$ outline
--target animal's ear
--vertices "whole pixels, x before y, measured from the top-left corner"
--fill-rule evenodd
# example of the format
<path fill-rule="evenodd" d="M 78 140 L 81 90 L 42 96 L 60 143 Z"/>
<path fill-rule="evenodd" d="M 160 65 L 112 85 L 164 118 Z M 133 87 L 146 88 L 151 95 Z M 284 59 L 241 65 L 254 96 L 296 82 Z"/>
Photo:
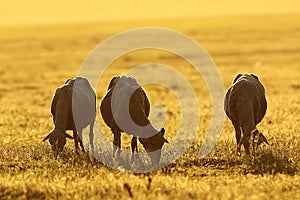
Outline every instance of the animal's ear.
<path fill-rule="evenodd" d="M 259 135 L 259 139 L 258 144 L 262 144 L 260 143 L 264 142 L 269 145 L 269 144 L 265 136 L 261 133 Z"/>
<path fill-rule="evenodd" d="M 70 139 L 74 139 L 75 138 L 65 132 L 66 138 Z"/>
<path fill-rule="evenodd" d="M 70 78 L 66 80 L 64 84 L 66 84 L 72 79 Z"/>
<path fill-rule="evenodd" d="M 242 75 L 243 74 L 238 74 L 234 79 L 233 83 L 235 83 Z"/>
<path fill-rule="evenodd" d="M 44 142 L 49 139 L 50 135 L 51 135 L 52 131 L 42 140 Z"/>
<path fill-rule="evenodd" d="M 165 143 L 169 143 L 169 141 L 165 138 L 164 137 L 165 129 L 163 128 L 161 128 L 160 133 L 163 138 Z"/>
<path fill-rule="evenodd" d="M 255 129 L 251 131 L 251 135 L 255 135 L 253 136 L 259 135 L 260 131 L 259 133 L 258 129 Z"/>
<path fill-rule="evenodd" d="M 164 136 L 165 130 L 166 129 L 162 128 L 161 129 L 158 133 L 158 136 L 159 134 L 162 138 Z"/>
<path fill-rule="evenodd" d="M 107 90 L 109 90 L 115 85 L 117 81 L 120 77 L 118 76 L 116 76 L 112 78 L 110 82 Z"/>
<path fill-rule="evenodd" d="M 250 74 L 251 76 L 258 80 L 260 80 L 257 78 L 259 77 L 253 74 Z"/>

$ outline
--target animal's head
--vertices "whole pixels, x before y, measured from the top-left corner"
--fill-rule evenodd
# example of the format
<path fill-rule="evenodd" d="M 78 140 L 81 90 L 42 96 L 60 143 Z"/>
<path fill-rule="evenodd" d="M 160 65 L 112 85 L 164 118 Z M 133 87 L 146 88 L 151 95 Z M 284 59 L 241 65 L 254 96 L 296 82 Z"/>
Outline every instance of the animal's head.
<path fill-rule="evenodd" d="M 149 156 L 151 160 L 152 164 L 154 164 L 155 165 L 159 163 L 161 155 L 161 150 L 164 144 L 165 143 L 169 143 L 167 139 L 164 136 L 165 130 L 163 127 L 158 133 L 151 137 L 147 138 L 139 138 L 139 140 L 142 144 Z"/>
<path fill-rule="evenodd" d="M 251 131 L 250 135 L 248 134 L 243 134 L 239 144 L 239 149 L 242 144 L 243 144 L 245 148 L 246 153 L 249 154 L 250 152 L 250 148 L 249 150 L 250 144 L 251 142 L 253 146 L 252 145 L 253 152 L 254 150 L 255 151 L 258 146 L 263 143 L 269 144 L 266 138 L 263 134 L 263 133 L 256 129 L 255 129 Z"/>
<path fill-rule="evenodd" d="M 49 143 L 50 143 L 54 152 L 55 157 L 57 157 L 59 152 L 61 152 L 63 150 L 66 143 L 66 138 L 73 139 L 74 139 L 73 137 L 69 135 L 64 131 L 62 131 L 58 129 L 53 129 L 43 140 L 43 142 L 49 139 Z"/>

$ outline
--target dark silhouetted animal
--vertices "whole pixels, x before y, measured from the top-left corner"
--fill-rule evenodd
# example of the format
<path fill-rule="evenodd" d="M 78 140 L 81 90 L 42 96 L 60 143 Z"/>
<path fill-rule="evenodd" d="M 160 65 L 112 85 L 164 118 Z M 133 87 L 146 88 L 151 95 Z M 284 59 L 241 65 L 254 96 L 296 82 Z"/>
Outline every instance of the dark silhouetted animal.
<path fill-rule="evenodd" d="M 238 154 L 240 154 L 240 146 L 244 145 L 245 150 L 248 155 L 250 154 L 249 145 L 249 141 L 252 136 L 257 138 L 256 144 L 258 145 L 256 147 L 263 142 L 268 143 L 267 139 L 265 137 L 261 132 L 257 130 L 256 125 L 262 120 L 265 115 L 267 107 L 267 102 L 265 96 L 265 90 L 263 86 L 256 75 L 250 74 L 238 74 L 235 78 L 232 85 L 228 90 L 225 97 L 224 103 L 224 107 L 226 114 L 232 122 L 235 130 L 236 135 L 237 149 Z"/>
<path fill-rule="evenodd" d="M 114 90 L 117 99 L 116 101 L 119 108 L 123 108 L 126 106 L 122 95 L 128 92 L 132 92 L 129 103 L 129 112 L 132 119 L 136 124 L 142 127 L 149 125 L 153 127 L 148 119 L 150 108 L 150 104 L 145 92 L 133 77 L 128 77 L 124 75 L 115 77 L 110 81 L 109 86 L 107 92 L 103 98 L 101 102 L 100 109 L 103 119 L 106 124 L 112 131 L 114 135 L 113 146 L 113 156 L 115 156 L 116 151 L 121 149 L 121 132 L 124 132 L 121 127 L 118 126 L 114 118 L 112 111 L 112 96 Z M 161 156 L 161 149 L 164 143 L 168 142 L 164 137 L 165 130 L 163 128 L 159 131 L 153 128 L 153 136 L 147 138 L 143 138 L 139 137 L 139 141 L 143 146 L 151 159 L 153 164 L 158 164 Z M 132 157 L 132 161 L 134 158 L 134 151 L 138 152 L 137 137 L 133 136 L 131 141 Z M 115 108 L 117 115 L 121 115 L 121 109 Z M 121 87 L 120 91 L 115 91 L 117 83 Z M 134 134 L 133 132 L 128 134 Z"/>
<path fill-rule="evenodd" d="M 93 144 L 93 140 L 94 136 L 93 132 L 93 128 L 96 115 L 96 96 L 94 91 L 90 85 L 87 79 L 80 77 L 76 77 L 67 80 L 63 86 L 59 87 L 56 91 L 52 101 L 51 107 L 51 111 L 55 127 L 42 141 L 46 141 L 48 138 L 56 157 L 60 151 L 62 151 L 66 142 L 66 138 L 74 139 L 75 149 L 78 154 L 78 141 L 84 153 L 84 148 L 82 142 L 82 130 L 90 124 L 90 129 L 89 133 L 90 143 L 92 151 L 94 147 Z M 65 130 L 73 130 L 73 137 L 68 135 Z"/>

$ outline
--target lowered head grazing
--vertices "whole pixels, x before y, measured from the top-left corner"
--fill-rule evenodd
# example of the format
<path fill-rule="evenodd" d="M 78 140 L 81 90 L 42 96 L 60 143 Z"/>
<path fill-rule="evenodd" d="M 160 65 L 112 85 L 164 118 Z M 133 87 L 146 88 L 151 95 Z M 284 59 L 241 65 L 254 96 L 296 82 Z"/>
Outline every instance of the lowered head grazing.
<path fill-rule="evenodd" d="M 49 139 L 49 143 L 50 143 L 54 152 L 55 157 L 57 157 L 59 152 L 62 152 L 66 143 L 66 138 L 73 139 L 74 139 L 73 137 L 69 135 L 64 131 L 62 131 L 58 129 L 54 128 L 43 140 L 43 142 Z"/>
<path fill-rule="evenodd" d="M 164 144 L 165 143 L 169 143 L 167 139 L 164 136 L 165 130 L 163 127 L 158 133 L 151 137 L 147 138 L 139 138 L 139 140 L 145 149 L 149 156 L 153 165 L 155 165 L 159 163 L 161 155 L 161 150 Z"/>

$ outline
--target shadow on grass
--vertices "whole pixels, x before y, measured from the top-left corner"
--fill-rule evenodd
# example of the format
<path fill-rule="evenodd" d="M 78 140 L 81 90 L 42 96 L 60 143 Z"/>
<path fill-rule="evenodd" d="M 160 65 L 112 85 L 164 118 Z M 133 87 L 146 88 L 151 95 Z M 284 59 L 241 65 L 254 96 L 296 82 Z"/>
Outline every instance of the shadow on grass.
<path fill-rule="evenodd" d="M 205 174 L 211 170 L 224 171 L 224 172 L 228 171 L 240 173 L 247 174 L 258 174 L 262 175 L 267 174 L 275 175 L 279 173 L 294 176 L 298 171 L 297 162 L 290 158 L 286 153 L 282 153 L 278 151 L 273 151 L 270 149 L 265 149 L 258 152 L 254 162 L 251 156 L 244 155 L 240 157 L 234 154 L 221 154 L 217 152 L 211 155 L 201 159 L 194 152 L 190 152 L 186 154 L 181 158 L 168 166 L 162 169 L 162 173 L 168 174 L 173 172 L 182 173 L 187 173 L 188 176 L 192 170 L 194 174 L 201 174 L 201 176 L 206 176 Z M 74 153 L 68 152 L 70 154 L 65 155 L 68 159 L 64 160 L 67 162 L 71 160 L 73 161 L 73 165 L 80 164 L 84 161 L 91 165 L 105 166 L 91 156 L 86 161 L 86 157 L 82 155 L 78 155 L 74 157 Z M 194 172 L 198 170 L 198 173 Z"/>
<path fill-rule="evenodd" d="M 193 176 L 196 175 L 205 176 L 217 174 L 222 173 L 227 173 L 248 174 L 253 174 L 264 175 L 268 174 L 273 175 L 280 174 L 284 174 L 292 176 L 298 172 L 298 161 L 293 160 L 294 157 L 289 155 L 287 152 L 281 152 L 277 150 L 272 151 L 271 149 L 261 149 L 257 154 L 254 161 L 252 156 L 248 156 L 244 154 L 241 157 L 232 153 L 223 153 L 220 151 L 216 151 L 204 158 L 200 159 L 194 152 L 190 152 L 186 154 L 181 158 L 163 169 L 161 170 L 165 174 L 170 174 L 175 172 Z"/>
<path fill-rule="evenodd" d="M 285 174 L 293 176 L 298 171 L 297 164 L 294 160 L 283 154 L 277 153 L 278 152 L 273 152 L 270 150 L 266 150 L 261 152 L 256 156 L 255 160 L 248 156 L 243 158 L 244 162 L 244 172 L 246 173 L 259 174 L 263 175 L 264 174 L 270 174 L 275 175 L 279 173 L 281 174 Z"/>
<path fill-rule="evenodd" d="M 5 186 L 0 187 L 0 199 L 6 199 L 8 196 L 9 198 L 7 199 L 46 199 L 46 191 L 40 191 L 39 189 L 32 187 L 27 186 L 13 185 L 15 186 L 7 187 L 3 187 Z M 59 195 L 55 195 L 59 197 L 63 195 L 61 194 Z"/>
<path fill-rule="evenodd" d="M 225 152 L 225 149 L 217 149 L 206 157 L 201 159 L 199 158 L 197 149 L 191 149 L 180 158 L 161 170 L 165 174 L 170 174 L 175 173 L 184 174 L 188 176 L 204 176 L 222 173 L 254 174 L 258 174 L 262 175 L 267 174 L 275 175 L 279 173 L 293 176 L 298 172 L 299 164 L 298 156 L 297 152 L 286 150 L 283 152 L 278 149 L 270 149 L 264 148 L 257 152 L 257 154 L 254 163 L 252 157 L 244 155 L 241 158 L 230 151 Z M 96 167 L 97 168 L 107 167 L 89 154 L 81 152 L 77 155 L 72 148 L 66 148 L 62 154 L 56 160 L 54 157 L 50 147 L 46 146 L 35 146 L 37 147 L 9 148 L 0 148 L 0 170 L 4 173 L 19 173 L 20 171 L 33 170 L 38 170 L 46 168 L 55 170 L 64 167 L 69 168 L 87 168 L 87 169 Z M 111 161 L 117 162 L 119 161 L 110 157 Z M 157 171 L 150 173 L 150 174 L 154 173 L 154 175 Z M 128 160 L 130 158 L 122 158 Z"/>

